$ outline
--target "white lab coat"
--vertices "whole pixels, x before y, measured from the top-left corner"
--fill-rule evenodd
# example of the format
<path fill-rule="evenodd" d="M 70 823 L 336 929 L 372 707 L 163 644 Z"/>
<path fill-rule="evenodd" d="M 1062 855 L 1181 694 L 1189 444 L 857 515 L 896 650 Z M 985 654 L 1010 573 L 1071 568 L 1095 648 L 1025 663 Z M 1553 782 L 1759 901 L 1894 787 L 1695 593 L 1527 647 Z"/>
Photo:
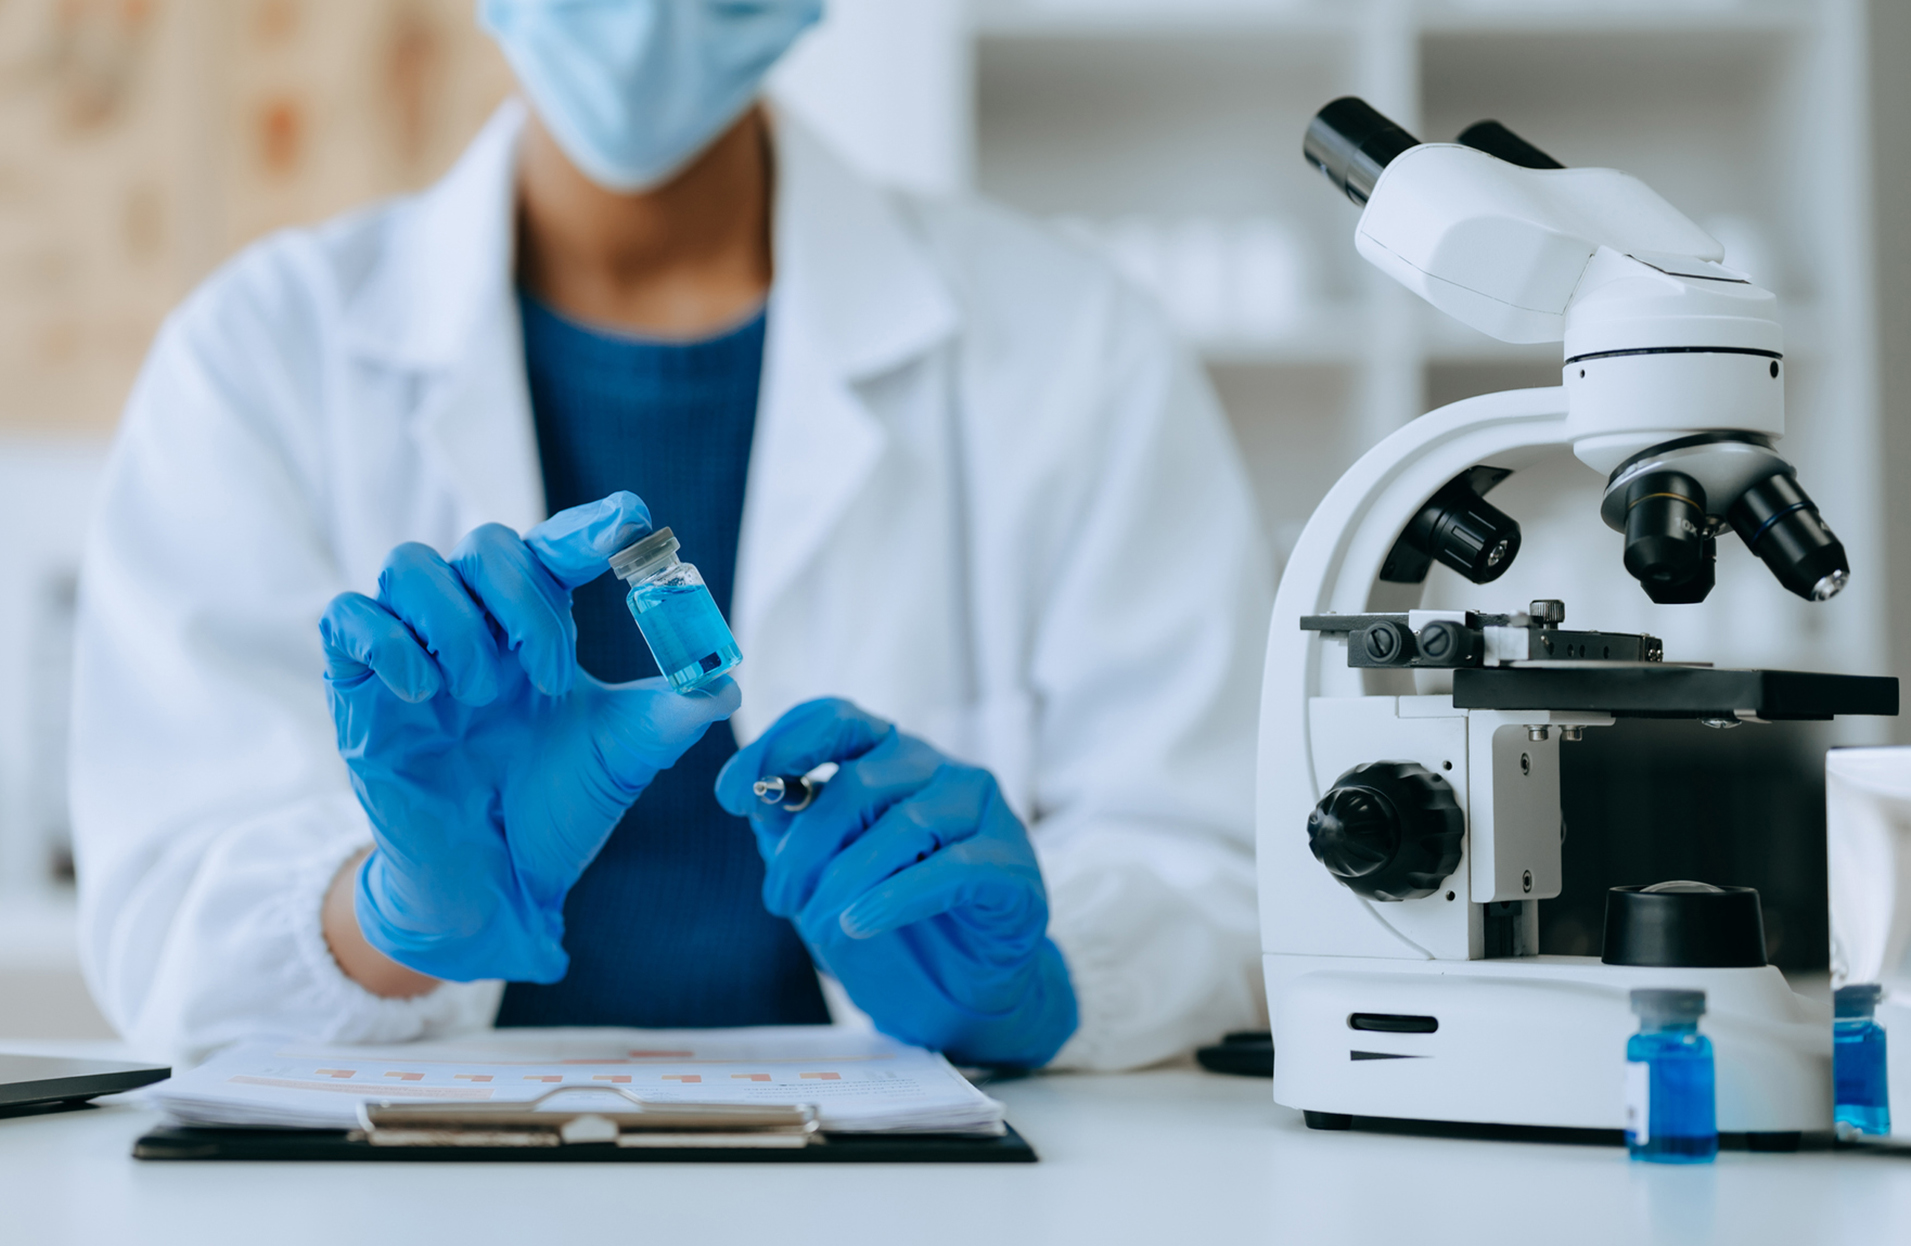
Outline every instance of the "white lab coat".
<path fill-rule="evenodd" d="M 1051 895 L 1051 935 L 1066 955 L 1082 1021 L 1059 1064 L 1113 1068 L 1157 1061 L 1261 1016 L 1251 837 L 1252 746 L 1270 588 L 1245 473 L 1209 389 L 1148 304 L 1088 256 L 993 207 L 887 193 L 854 176 L 797 125 L 778 119 L 773 292 L 732 619 L 745 658 L 735 732 L 746 741 L 792 705 L 819 695 L 844 695 L 992 772 L 1033 833 Z M 72 777 L 85 972 L 104 1013 L 139 1049 L 186 1058 L 259 1032 L 335 1041 L 397 1041 L 491 1024 L 501 984 L 450 984 L 413 1001 L 374 997 L 341 974 L 319 932 L 320 899 L 342 863 L 371 837 L 334 747 L 315 621 L 338 591 L 371 591 L 386 553 L 408 539 L 444 549 L 487 520 L 524 530 L 546 517 L 513 291 L 514 157 L 523 109 L 509 104 L 436 188 L 257 244 L 214 276 L 165 323 L 130 400 L 89 544 L 81 594 Z"/>

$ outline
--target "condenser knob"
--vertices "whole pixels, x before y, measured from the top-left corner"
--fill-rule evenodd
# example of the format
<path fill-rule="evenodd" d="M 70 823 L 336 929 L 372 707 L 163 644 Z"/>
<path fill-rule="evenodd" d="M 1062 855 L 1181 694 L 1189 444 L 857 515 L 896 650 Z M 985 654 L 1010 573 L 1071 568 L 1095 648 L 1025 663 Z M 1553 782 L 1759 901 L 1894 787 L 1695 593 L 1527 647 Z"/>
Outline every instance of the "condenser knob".
<path fill-rule="evenodd" d="M 1460 863 L 1465 820 L 1450 785 L 1441 777 L 1413 762 L 1377 762 L 1354 767 L 1339 777 L 1308 818 L 1308 832 L 1312 854 L 1340 881 L 1361 896 L 1386 901 L 1401 901 L 1433 894 Z"/>

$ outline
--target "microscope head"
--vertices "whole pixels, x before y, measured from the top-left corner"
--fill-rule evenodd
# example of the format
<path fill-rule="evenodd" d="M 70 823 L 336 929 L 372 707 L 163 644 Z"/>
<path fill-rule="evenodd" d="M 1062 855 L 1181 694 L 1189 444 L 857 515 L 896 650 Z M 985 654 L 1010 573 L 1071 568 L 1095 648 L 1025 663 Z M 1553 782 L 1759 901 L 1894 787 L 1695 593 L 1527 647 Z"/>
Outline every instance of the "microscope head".
<path fill-rule="evenodd" d="M 1782 342 L 1775 296 L 1724 265 L 1719 243 L 1640 181 L 1614 169 L 1566 168 L 1495 121 L 1474 125 L 1455 144 L 1423 143 L 1355 97 L 1323 107 L 1305 133 L 1304 156 L 1362 209 L 1355 245 L 1364 257 L 1450 316 L 1505 342 L 1563 342 L 1568 431 L 1577 458 L 1609 477 L 1600 516 L 1624 536 L 1624 565 L 1656 603 L 1698 603 L 1713 587 L 1717 536 L 1733 528 L 1789 591 L 1814 602 L 1835 596 L 1850 578 L 1846 553 L 1773 445 L 1784 433 Z"/>

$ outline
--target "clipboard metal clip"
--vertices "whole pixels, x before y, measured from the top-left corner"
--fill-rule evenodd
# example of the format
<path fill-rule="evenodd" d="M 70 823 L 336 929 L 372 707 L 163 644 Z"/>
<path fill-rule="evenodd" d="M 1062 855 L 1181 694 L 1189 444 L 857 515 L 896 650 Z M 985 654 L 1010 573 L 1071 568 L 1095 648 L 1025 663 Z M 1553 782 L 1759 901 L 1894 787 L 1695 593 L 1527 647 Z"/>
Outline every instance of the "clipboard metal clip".
<path fill-rule="evenodd" d="M 559 1087 L 529 1102 L 505 1104 L 474 1103 L 364 1102 L 358 1108 L 360 1127 L 350 1138 L 376 1146 L 477 1147 L 517 1148 L 607 1144 L 622 1147 L 693 1148 L 797 1148 L 825 1143 L 814 1105 L 771 1105 L 647 1101 L 622 1086 L 594 1087 Z M 581 1093 L 592 1095 L 594 1103 L 568 1110 L 556 1104 L 560 1097 Z M 624 1102 L 614 1107 L 601 1106 L 604 1095 L 616 1096 Z"/>

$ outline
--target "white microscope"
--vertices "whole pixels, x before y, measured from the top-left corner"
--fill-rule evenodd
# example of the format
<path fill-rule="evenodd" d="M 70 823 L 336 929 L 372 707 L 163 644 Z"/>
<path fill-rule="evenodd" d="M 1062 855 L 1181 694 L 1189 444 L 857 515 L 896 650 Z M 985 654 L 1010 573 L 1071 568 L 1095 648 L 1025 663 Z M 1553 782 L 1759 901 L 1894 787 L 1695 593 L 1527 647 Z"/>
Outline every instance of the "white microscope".
<path fill-rule="evenodd" d="M 1384 439 L 1339 479 L 1301 533 L 1280 585 L 1268 645 L 1259 736 L 1257 834 L 1264 963 L 1275 1045 L 1274 1096 L 1317 1128 L 1347 1128 L 1356 1117 L 1614 1130 L 1624 1127 L 1624 1056 L 1633 987 L 1702 988 L 1716 1061 L 1718 1129 L 1782 1147 L 1832 1125 L 1830 1011 L 1795 994 L 1765 958 L 1756 892 L 1684 882 L 1612 892 L 1602 958 L 1538 955 L 1537 903 L 1562 892 L 1559 746 L 1624 717 L 1694 718 L 1720 724 L 1898 712 L 1896 679 L 1669 664 L 1652 636 L 1565 630 L 1562 603 L 1544 600 L 1512 616 L 1417 609 L 1433 559 L 1484 585 L 1519 554 L 1520 528 L 1481 496 L 1509 474 L 1566 451 L 1608 478 L 1600 518 L 1624 534 L 1624 564 L 1655 603 L 1697 603 L 1713 588 L 1715 541 L 1733 529 L 1791 592 L 1817 602 L 1837 594 L 1850 574 L 1843 549 L 1774 447 L 1784 431 L 1783 362 L 1775 296 L 1723 265 L 1721 245 L 1641 182 L 1617 170 L 1562 167 L 1494 122 L 1472 127 L 1457 144 L 1420 143 L 1356 98 L 1330 103 L 1307 130 L 1305 155 L 1359 205 L 1358 252 L 1444 312 L 1505 342 L 1564 341 L 1564 386 L 1481 395 L 1431 412 Z"/>

